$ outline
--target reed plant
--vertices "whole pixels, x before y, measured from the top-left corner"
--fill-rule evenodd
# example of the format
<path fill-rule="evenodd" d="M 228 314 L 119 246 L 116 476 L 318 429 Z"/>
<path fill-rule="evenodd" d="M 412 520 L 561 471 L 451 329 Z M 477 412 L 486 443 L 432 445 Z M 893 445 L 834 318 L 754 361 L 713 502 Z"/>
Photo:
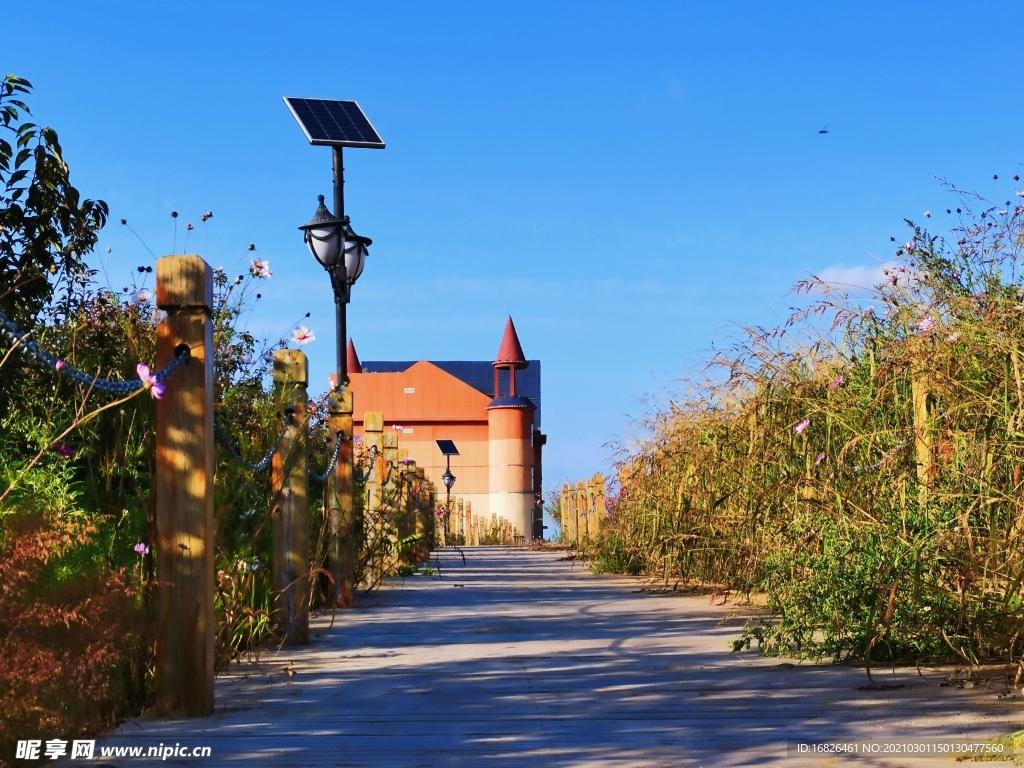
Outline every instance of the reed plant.
<path fill-rule="evenodd" d="M 730 347 L 713 354 L 705 380 L 684 382 L 682 394 L 649 416 L 643 441 L 620 454 L 621 486 L 593 555 L 598 569 L 653 574 L 674 585 L 707 585 L 765 597 L 768 615 L 748 626 L 734 648 L 757 642 L 763 652 L 840 660 L 955 659 L 974 664 L 984 659 L 1020 660 L 1024 619 L 1024 504 L 1020 466 L 1024 455 L 1024 298 L 1019 263 L 1024 243 L 1024 192 L 1000 205 L 951 187 L 959 206 L 948 211 L 949 234 L 937 237 L 909 220 L 909 239 L 879 271 L 877 284 L 868 291 L 811 278 L 798 284 L 795 291 L 808 299 L 780 328 L 744 328 Z"/>

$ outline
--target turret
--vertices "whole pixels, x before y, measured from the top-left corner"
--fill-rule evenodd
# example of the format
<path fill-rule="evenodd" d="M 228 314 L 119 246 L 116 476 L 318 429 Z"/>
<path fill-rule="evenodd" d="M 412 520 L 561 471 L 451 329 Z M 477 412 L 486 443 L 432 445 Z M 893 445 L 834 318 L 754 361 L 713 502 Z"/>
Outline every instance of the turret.
<path fill-rule="evenodd" d="M 489 512 L 507 520 L 530 540 L 533 528 L 534 488 L 533 478 L 535 450 L 532 443 L 535 406 L 529 399 L 518 395 L 516 387 L 516 371 L 527 368 L 529 364 L 524 355 L 511 317 L 509 317 L 499 351 L 494 362 L 494 398 L 488 406 L 489 470 Z"/>

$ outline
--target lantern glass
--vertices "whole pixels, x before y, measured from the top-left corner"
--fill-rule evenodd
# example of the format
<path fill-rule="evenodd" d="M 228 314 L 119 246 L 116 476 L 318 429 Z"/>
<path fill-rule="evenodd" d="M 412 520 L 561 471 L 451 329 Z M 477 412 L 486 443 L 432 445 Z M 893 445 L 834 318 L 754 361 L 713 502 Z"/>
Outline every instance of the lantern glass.
<path fill-rule="evenodd" d="M 361 274 L 365 265 L 365 261 L 368 254 L 367 249 L 361 239 L 345 242 L 345 262 L 348 284 L 354 284 Z"/>
<path fill-rule="evenodd" d="M 339 259 L 341 242 L 340 227 L 334 226 L 324 226 L 307 230 L 305 238 L 310 251 L 316 260 L 326 269 L 331 269 Z"/>

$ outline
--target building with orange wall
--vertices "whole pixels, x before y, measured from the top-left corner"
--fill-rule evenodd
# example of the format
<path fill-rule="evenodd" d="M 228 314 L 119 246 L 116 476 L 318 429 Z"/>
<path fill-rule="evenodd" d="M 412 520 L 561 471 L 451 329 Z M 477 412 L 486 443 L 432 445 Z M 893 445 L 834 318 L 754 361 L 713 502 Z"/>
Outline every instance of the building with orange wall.
<path fill-rule="evenodd" d="M 451 495 L 472 503 L 473 515 L 505 517 L 528 539 L 544 537 L 541 516 L 542 483 L 541 464 L 542 447 L 546 440 L 540 429 L 540 360 L 526 360 L 510 316 L 495 361 L 360 361 L 350 340 L 348 370 L 354 401 L 354 436 L 363 435 L 363 415 L 367 412 L 382 412 L 385 432 L 397 432 L 399 444 L 443 493 L 442 476 L 447 464 L 434 441 L 447 438 L 455 442 L 460 455 L 451 457 L 451 472 L 457 478 Z"/>

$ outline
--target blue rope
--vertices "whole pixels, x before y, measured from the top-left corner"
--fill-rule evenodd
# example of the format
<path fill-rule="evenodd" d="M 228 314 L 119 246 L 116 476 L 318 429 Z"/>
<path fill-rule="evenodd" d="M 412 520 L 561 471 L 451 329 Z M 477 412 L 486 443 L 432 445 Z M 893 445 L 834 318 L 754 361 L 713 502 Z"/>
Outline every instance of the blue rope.
<path fill-rule="evenodd" d="M 216 421 L 214 421 L 214 432 L 218 443 L 228 451 L 232 459 L 254 473 L 261 473 L 269 467 L 283 440 L 287 430 L 291 423 L 291 417 L 287 416 L 275 443 L 268 453 L 257 463 L 248 463 L 232 445 L 228 436 Z"/>
<path fill-rule="evenodd" d="M 128 381 L 108 379 L 93 376 L 65 363 L 58 368 L 59 358 L 41 349 L 33 340 L 26 340 L 29 334 L 20 332 L 17 327 L 0 311 L 0 334 L 9 341 L 12 346 L 20 343 L 21 349 L 52 369 L 86 389 L 94 389 L 118 395 L 127 395 L 144 387 L 143 381 L 137 379 Z M 187 347 L 178 353 L 169 365 L 154 375 L 157 381 L 162 383 L 167 379 L 184 363 L 190 359 L 190 351 Z"/>

